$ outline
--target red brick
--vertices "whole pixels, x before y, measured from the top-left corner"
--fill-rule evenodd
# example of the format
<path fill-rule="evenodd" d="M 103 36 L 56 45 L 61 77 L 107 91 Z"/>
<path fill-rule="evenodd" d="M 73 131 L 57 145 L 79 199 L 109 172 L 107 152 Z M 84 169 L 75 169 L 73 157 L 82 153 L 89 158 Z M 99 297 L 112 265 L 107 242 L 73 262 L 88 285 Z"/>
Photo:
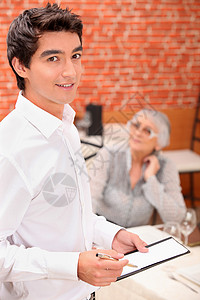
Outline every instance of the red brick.
<path fill-rule="evenodd" d="M 165 107 L 183 107 L 189 105 L 195 106 L 199 90 L 200 80 L 200 61 L 199 57 L 200 41 L 198 36 L 200 28 L 199 20 L 200 4 L 199 0 L 193 0 L 187 5 L 181 0 L 169 0 L 165 1 L 155 0 L 139 0 L 135 1 L 127 0 L 116 1 L 108 0 L 87 0 L 83 1 L 77 0 L 62 0 L 62 7 L 69 6 L 76 13 L 81 14 L 84 24 L 83 51 L 83 72 L 82 81 L 77 93 L 77 99 L 72 105 L 78 109 L 84 111 L 85 105 L 93 101 L 104 104 L 104 110 L 116 110 L 120 108 L 124 99 L 131 96 L 133 92 L 139 92 L 150 100 L 152 104 L 160 108 Z M 0 20 L 1 26 L 0 49 L 0 61 L 1 65 L 0 78 L 0 115 L 8 113 L 14 106 L 18 92 L 14 76 L 9 68 L 6 56 L 6 38 L 8 27 L 13 18 L 25 9 L 42 5 L 40 0 L 21 0 L 11 1 L 8 8 L 7 1 L 3 0 L 0 3 Z M 7 88 L 8 80 L 11 84 L 12 89 Z M 190 90 L 186 88 L 190 83 Z"/>

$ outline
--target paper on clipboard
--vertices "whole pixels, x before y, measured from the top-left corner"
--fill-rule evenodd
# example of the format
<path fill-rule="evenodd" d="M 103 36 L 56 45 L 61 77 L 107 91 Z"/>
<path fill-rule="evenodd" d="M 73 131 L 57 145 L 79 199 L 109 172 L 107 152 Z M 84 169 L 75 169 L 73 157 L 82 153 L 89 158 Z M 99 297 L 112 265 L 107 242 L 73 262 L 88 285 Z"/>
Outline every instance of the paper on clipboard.
<path fill-rule="evenodd" d="M 135 274 L 139 272 L 143 271 L 156 265 L 188 253 L 190 252 L 185 246 L 181 244 L 172 237 L 169 237 L 151 244 L 147 246 L 149 250 L 147 253 L 142 253 L 137 250 L 125 255 L 125 258 L 129 260 L 129 263 L 133 264 L 137 266 L 136 268 L 132 268 L 127 266 L 125 266 L 121 275 L 117 280 L 119 280 Z"/>

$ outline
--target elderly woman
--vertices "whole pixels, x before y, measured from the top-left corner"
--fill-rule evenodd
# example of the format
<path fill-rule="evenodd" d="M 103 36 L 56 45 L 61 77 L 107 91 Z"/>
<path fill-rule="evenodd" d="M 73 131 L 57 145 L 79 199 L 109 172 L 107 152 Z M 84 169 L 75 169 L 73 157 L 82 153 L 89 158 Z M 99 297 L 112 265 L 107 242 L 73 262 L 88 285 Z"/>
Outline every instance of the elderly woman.
<path fill-rule="evenodd" d="M 155 208 L 164 222 L 169 221 L 175 221 L 179 222 L 183 217 L 186 209 L 183 197 L 181 193 L 180 182 L 178 173 L 173 163 L 161 154 L 160 150 L 168 145 L 170 134 L 170 124 L 166 115 L 160 112 L 147 109 L 143 109 L 134 115 L 133 119 L 128 122 L 129 138 L 129 149 L 121 150 L 104 146 L 99 152 L 98 155 L 103 163 L 91 176 L 91 188 L 94 210 L 97 214 L 105 216 L 109 221 L 113 222 L 125 227 L 130 227 L 148 224 Z M 98 156 L 96 159 L 98 163 Z"/>

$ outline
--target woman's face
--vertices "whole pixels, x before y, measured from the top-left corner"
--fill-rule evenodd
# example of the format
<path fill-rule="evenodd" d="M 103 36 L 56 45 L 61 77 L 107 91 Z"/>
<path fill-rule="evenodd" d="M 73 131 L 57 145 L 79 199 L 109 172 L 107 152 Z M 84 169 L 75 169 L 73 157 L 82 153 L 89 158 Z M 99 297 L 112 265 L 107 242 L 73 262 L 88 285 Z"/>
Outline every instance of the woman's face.
<path fill-rule="evenodd" d="M 144 153 L 144 155 L 148 155 L 152 153 L 155 150 L 159 150 L 159 146 L 157 141 L 158 139 L 158 129 L 152 121 L 145 115 L 139 115 L 135 120 L 131 122 L 130 129 L 130 140 L 129 142 L 131 150 L 139 152 Z"/>

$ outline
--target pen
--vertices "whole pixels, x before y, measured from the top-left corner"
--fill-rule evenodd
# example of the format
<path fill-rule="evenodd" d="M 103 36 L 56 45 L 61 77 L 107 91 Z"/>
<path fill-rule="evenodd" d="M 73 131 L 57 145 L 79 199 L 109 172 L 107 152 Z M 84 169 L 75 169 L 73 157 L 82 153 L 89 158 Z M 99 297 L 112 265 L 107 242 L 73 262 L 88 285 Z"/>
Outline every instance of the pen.
<path fill-rule="evenodd" d="M 100 253 L 96 253 L 96 257 L 103 259 L 112 260 L 118 261 L 118 259 L 116 259 L 111 256 L 107 254 Z M 126 266 L 137 268 L 139 266 L 134 265 L 130 263 L 129 262 Z"/>

